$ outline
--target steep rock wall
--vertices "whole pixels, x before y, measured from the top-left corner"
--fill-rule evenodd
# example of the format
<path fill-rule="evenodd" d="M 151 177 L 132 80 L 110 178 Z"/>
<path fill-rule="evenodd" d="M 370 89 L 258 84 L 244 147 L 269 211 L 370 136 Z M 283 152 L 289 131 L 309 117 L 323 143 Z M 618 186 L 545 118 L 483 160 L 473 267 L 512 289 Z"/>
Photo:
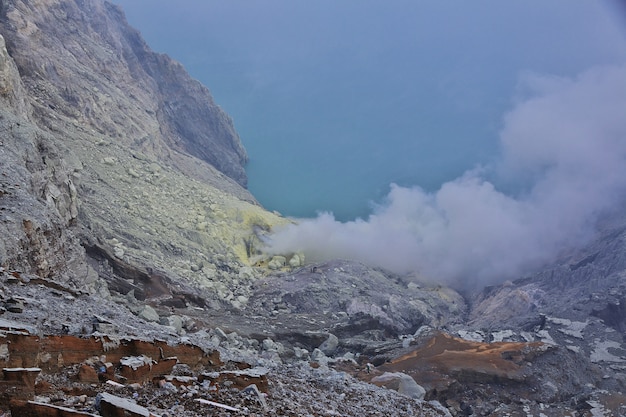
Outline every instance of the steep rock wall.
<path fill-rule="evenodd" d="M 150 154 L 190 173 L 194 173 L 176 153 L 188 154 L 204 160 L 241 185 L 246 186 L 247 179 L 243 166 L 247 160 L 247 155 L 233 126 L 232 120 L 215 104 L 207 88 L 191 78 L 181 66 L 167 56 L 152 52 L 135 29 L 128 26 L 122 11 L 116 6 L 104 1 L 54 0 L 3 0 L 0 19 L 0 32 L 5 36 L 9 52 L 15 59 L 25 85 L 31 96 L 35 115 L 40 122 L 49 127 L 56 127 L 63 120 L 80 123 L 123 144 Z"/>
<path fill-rule="evenodd" d="M 212 100 L 209 91 L 186 73 L 183 67 L 166 56 L 152 52 L 134 29 L 128 26 L 120 9 L 104 1 L 54 0 L 7 0 L 0 2 L 0 33 L 7 42 L 0 55 L 0 128 L 4 143 L 0 149 L 0 166 L 3 170 L 0 204 L 4 235 L 0 242 L 0 264 L 6 268 L 68 282 L 89 290 L 102 288 L 97 276 L 114 281 L 129 279 L 129 283 L 116 288 L 133 288 L 132 277 L 118 277 L 110 265 L 113 259 L 133 268 L 140 275 L 153 271 L 171 285 L 195 287 L 199 293 L 240 304 L 248 290 L 239 289 L 255 277 L 249 269 L 255 230 L 267 230 L 282 219 L 260 207 L 252 195 L 242 186 L 246 181 L 243 164 L 247 158 L 229 117 Z M 89 254 L 108 253 L 108 258 L 85 256 L 84 246 L 90 249 Z"/>
<path fill-rule="evenodd" d="M 76 219 L 78 215 L 78 203 L 75 174 L 79 168 L 70 166 L 62 156 L 62 152 L 51 135 L 40 129 L 29 120 L 31 110 L 15 64 L 4 46 L 4 38 L 0 37 L 0 235 L 0 264 L 2 268 L 22 271 L 63 282 L 68 282 L 76 286 L 90 287 L 95 283 L 97 276 L 86 264 L 83 250 L 76 236 Z"/>

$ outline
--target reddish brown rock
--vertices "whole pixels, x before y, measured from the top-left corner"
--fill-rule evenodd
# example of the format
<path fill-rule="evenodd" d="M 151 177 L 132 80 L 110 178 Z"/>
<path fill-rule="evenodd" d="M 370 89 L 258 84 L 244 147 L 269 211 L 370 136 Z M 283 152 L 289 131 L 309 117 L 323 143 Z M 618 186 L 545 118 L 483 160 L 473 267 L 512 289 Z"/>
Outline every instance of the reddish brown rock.
<path fill-rule="evenodd" d="M 154 361 L 148 358 L 149 362 L 136 366 L 122 362 L 119 371 L 121 376 L 124 377 L 124 381 L 128 383 L 139 383 L 151 380 L 156 377 L 169 374 L 178 361 L 176 357 L 172 358 L 168 358 L 158 361 Z"/>
<path fill-rule="evenodd" d="M 25 401 L 34 399 L 35 391 L 35 381 L 41 370 L 38 368 L 3 368 L 3 380 L 0 381 L 0 406 L 5 407 L 8 405 L 11 400 L 20 400 Z"/>
<path fill-rule="evenodd" d="M 77 377 L 80 382 L 91 383 L 98 383 L 99 379 L 97 371 L 91 366 L 87 364 L 81 364 L 79 370 Z"/>
<path fill-rule="evenodd" d="M 0 360 L 0 366 L 9 367 L 39 367 L 45 372 L 55 372 L 65 366 L 82 363 L 95 356 L 106 355 L 107 361 L 118 364 L 122 357 L 130 356 L 145 355 L 152 358 L 161 358 L 177 357 L 181 363 L 185 363 L 193 368 L 201 368 L 207 366 L 218 366 L 222 365 L 218 351 L 206 352 L 197 346 L 189 345 L 169 345 L 163 341 L 150 342 L 133 339 L 124 339 L 117 341 L 104 337 L 81 338 L 67 335 L 41 337 L 19 333 L 7 332 L 4 339 L 7 347 L 8 354 L 4 355 L 4 361 Z"/>
<path fill-rule="evenodd" d="M 22 385 L 34 391 L 35 381 L 41 370 L 40 368 L 4 368 L 3 370 L 4 382 L 10 383 L 18 385 Z"/>
<path fill-rule="evenodd" d="M 97 417 L 97 415 L 79 411 L 65 407 L 61 407 L 49 404 L 40 403 L 32 401 L 24 402 L 26 401 L 12 401 L 10 406 L 11 414 L 14 416 L 29 417 L 78 417 L 82 416 L 91 417 Z"/>
<path fill-rule="evenodd" d="M 244 389 L 252 384 L 256 385 L 259 391 L 266 393 L 268 392 L 269 386 L 266 374 L 267 374 L 267 370 L 264 368 L 251 368 L 234 371 L 225 371 L 209 373 L 205 373 L 199 376 L 199 381 L 202 382 L 208 380 L 212 382 L 221 384 L 227 381 L 232 382 L 232 387 L 240 389 Z"/>
<path fill-rule="evenodd" d="M 410 375 L 427 390 L 432 389 L 443 390 L 454 381 L 465 382 L 502 383 L 522 381 L 525 377 L 523 366 L 526 362 L 530 362 L 538 355 L 545 353 L 550 346 L 540 342 L 523 343 L 519 342 L 508 342 L 486 343 L 469 341 L 443 333 L 438 333 L 417 349 L 386 364 L 381 365 L 378 369 L 384 372 L 403 372 Z"/>

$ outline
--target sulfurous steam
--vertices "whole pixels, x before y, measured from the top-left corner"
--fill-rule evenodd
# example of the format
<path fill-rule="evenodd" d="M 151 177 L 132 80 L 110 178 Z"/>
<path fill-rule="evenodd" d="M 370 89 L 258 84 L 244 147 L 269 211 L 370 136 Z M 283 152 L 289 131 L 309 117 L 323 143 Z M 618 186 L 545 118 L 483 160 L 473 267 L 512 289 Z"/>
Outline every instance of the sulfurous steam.
<path fill-rule="evenodd" d="M 524 93 L 504 119 L 500 136 L 501 156 L 491 168 L 475 168 L 430 194 L 417 187 L 407 188 L 394 185 L 383 203 L 376 206 L 367 220 L 359 219 L 343 223 L 336 221 L 331 213 L 321 213 L 317 218 L 299 220 L 297 224 L 276 231 L 268 240 L 268 253 L 304 252 L 311 261 L 338 258 L 353 259 L 402 273 L 414 272 L 425 278 L 460 287 L 484 285 L 500 282 L 530 271 L 553 259 L 560 251 L 581 245 L 591 237 L 598 217 L 616 206 L 626 195 L 626 67 L 602 67 L 589 70 L 572 79 L 531 75 L 525 76 L 522 85 Z"/>

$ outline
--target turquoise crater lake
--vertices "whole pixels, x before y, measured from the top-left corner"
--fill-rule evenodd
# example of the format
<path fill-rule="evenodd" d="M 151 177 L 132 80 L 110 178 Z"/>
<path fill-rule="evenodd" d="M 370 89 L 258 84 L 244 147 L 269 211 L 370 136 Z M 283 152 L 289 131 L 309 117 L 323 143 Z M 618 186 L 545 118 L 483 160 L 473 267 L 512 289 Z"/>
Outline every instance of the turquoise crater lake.
<path fill-rule="evenodd" d="M 498 137 L 505 115 L 522 92 L 518 87 L 519 78 L 532 73 L 568 78 L 590 67 L 626 62 L 622 21 L 608 3 L 594 1 L 511 1 L 451 2 L 394 0 L 386 2 L 363 0 L 301 2 L 288 0 L 253 2 L 240 0 L 214 1 L 115 0 L 124 8 L 130 24 L 138 28 L 153 50 L 166 53 L 185 65 L 190 74 L 208 87 L 217 101 L 231 116 L 249 154 L 249 189 L 266 208 L 294 217 L 311 217 L 322 211 L 333 212 L 339 221 L 368 216 L 373 202 L 381 203 L 391 183 L 433 190 L 478 165 L 489 166 L 498 154 Z"/>

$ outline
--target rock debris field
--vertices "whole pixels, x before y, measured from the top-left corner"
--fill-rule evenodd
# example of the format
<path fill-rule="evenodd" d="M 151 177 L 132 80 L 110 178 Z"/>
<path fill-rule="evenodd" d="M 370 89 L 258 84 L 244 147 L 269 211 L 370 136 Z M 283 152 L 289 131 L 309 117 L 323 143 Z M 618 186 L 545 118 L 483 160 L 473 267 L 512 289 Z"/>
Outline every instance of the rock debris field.
<path fill-rule="evenodd" d="M 425 402 L 358 380 L 347 372 L 316 362 L 301 360 L 285 363 L 278 357 L 253 349 L 227 351 L 212 343 L 220 336 L 242 338 L 216 329 L 202 329 L 181 338 L 169 327 L 147 322 L 134 314 L 122 303 L 103 304 L 94 302 L 94 297 L 44 285 L 41 280 L 3 273 L 2 292 L 5 308 L 0 324 L 0 358 L 3 362 L 4 379 L 0 381 L 0 402 L 3 416 L 76 416 L 80 415 L 129 416 L 228 416 L 235 415 L 258 416 L 295 416 L 406 415 L 445 416 L 450 414 L 437 402 Z M 116 334 L 107 335 L 98 331 L 108 325 Z"/>

